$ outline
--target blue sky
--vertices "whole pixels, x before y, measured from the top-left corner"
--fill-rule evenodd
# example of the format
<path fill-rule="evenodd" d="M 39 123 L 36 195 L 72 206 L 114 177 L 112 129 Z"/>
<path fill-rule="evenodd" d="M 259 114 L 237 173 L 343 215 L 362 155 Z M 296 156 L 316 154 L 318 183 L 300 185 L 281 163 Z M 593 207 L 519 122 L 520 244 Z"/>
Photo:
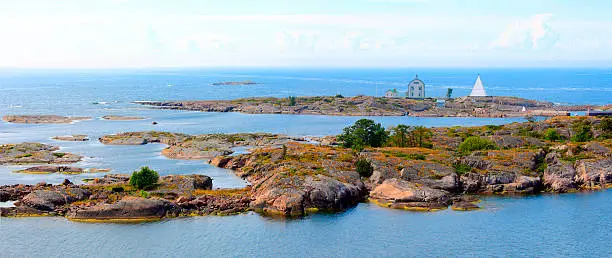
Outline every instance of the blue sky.
<path fill-rule="evenodd" d="M 176 1 L 158 0 L 98 0 L 94 1 L 2 0 L 0 4 L 0 67 L 37 68 L 94 68 L 239 66 L 426 67 L 495 67 L 610 66 L 612 57 L 612 1 L 515 0 L 511 1 L 443 0 L 312 0 L 304 1 L 272 0 Z"/>

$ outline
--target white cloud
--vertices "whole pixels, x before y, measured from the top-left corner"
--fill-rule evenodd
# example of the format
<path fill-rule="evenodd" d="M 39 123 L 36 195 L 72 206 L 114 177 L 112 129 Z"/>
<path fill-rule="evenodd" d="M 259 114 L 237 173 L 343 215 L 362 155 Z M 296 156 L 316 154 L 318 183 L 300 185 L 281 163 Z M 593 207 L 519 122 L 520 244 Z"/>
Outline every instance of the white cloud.
<path fill-rule="evenodd" d="M 559 40 L 559 34 L 550 27 L 549 21 L 554 15 L 546 12 L 541 14 L 537 14 L 525 20 L 518 20 L 507 27 L 505 31 L 500 34 L 491 44 L 491 47 L 508 48 L 530 48 L 534 50 L 541 49 L 554 45 Z"/>

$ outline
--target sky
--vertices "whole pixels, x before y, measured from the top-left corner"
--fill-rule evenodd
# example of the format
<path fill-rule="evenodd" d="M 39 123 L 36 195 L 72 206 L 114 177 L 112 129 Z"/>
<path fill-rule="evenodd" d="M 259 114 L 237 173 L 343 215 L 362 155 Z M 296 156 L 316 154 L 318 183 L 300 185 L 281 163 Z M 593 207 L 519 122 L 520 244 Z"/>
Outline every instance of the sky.
<path fill-rule="evenodd" d="M 0 68 L 133 68 L 166 67 L 440 67 L 609 67 L 612 63 L 612 1 L 606 0 L 506 0 L 234 0 L 61 0 L 0 0 Z"/>

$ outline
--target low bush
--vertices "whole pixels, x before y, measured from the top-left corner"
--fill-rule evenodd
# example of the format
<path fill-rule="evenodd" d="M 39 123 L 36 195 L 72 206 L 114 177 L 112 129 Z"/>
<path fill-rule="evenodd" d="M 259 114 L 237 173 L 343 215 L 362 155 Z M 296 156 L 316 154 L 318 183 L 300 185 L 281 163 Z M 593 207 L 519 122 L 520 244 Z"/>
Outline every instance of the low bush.
<path fill-rule="evenodd" d="M 467 138 L 459 145 L 458 151 L 464 154 L 468 154 L 474 151 L 483 150 L 491 150 L 496 149 L 498 148 L 495 143 L 490 140 L 476 136 L 471 136 Z"/>
<path fill-rule="evenodd" d="M 370 162 L 364 159 L 359 159 L 356 163 L 356 170 L 359 174 L 360 176 L 365 177 L 369 177 L 371 176 L 373 172 L 373 168 Z"/>
<path fill-rule="evenodd" d="M 544 135 L 544 139 L 551 141 L 558 141 L 562 139 L 562 136 L 558 133 L 557 129 L 553 128 L 548 128 Z"/>
<path fill-rule="evenodd" d="M 144 189 L 149 188 L 153 186 L 157 183 L 159 179 L 159 175 L 156 171 L 149 168 L 145 166 L 140 169 L 140 171 L 134 171 L 130 179 L 129 183 L 138 189 Z"/>

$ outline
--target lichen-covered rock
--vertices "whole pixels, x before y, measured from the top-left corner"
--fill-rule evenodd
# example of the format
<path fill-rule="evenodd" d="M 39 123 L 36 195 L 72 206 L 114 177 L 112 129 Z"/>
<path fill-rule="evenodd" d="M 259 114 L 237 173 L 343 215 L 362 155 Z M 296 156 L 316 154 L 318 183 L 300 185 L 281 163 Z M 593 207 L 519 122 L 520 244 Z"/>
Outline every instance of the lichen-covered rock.
<path fill-rule="evenodd" d="M 150 191 L 153 193 L 165 194 L 172 193 L 177 196 L 186 194 L 191 192 L 195 190 L 208 190 L 212 189 L 212 180 L 209 176 L 201 175 L 194 174 L 192 175 L 172 175 L 164 176 L 159 179 L 157 190 Z"/>
<path fill-rule="evenodd" d="M 576 172 L 573 166 L 570 162 L 565 162 L 560 160 L 560 156 L 557 152 L 552 152 L 546 155 L 546 160 L 547 166 L 544 172 L 543 177 L 544 185 L 552 191 L 555 192 L 567 192 L 575 188 L 575 179 Z"/>
<path fill-rule="evenodd" d="M 370 198 L 378 203 L 392 208 L 411 209 L 437 209 L 446 208 L 451 202 L 451 200 L 448 192 L 441 190 L 431 188 L 414 183 L 395 178 L 386 180 L 381 184 L 375 187 L 370 193 Z"/>
<path fill-rule="evenodd" d="M 366 188 L 355 169 L 353 162 L 354 157 L 349 149 L 329 147 L 324 147 L 308 144 L 286 143 L 286 152 L 279 148 L 256 149 L 252 153 L 230 157 L 232 159 L 217 164 L 233 167 L 237 169 L 236 173 L 245 178 L 253 185 L 251 195 L 253 200 L 250 205 L 253 210 L 268 214 L 287 216 L 299 216 L 315 210 L 341 210 L 351 206 L 364 199 L 367 192 Z"/>

